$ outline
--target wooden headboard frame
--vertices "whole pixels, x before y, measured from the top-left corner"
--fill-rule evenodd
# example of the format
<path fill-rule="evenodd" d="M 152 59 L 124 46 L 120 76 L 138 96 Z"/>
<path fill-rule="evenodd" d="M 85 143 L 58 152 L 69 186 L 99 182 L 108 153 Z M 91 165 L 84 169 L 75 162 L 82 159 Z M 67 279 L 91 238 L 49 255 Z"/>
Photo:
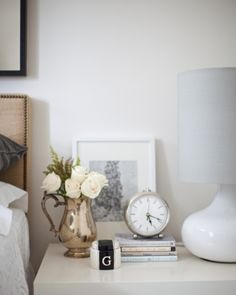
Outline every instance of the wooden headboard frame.
<path fill-rule="evenodd" d="M 27 95 L 17 94 L 0 94 L 0 133 L 10 138 L 19 144 L 23 144 L 27 146 L 28 150 L 25 156 L 14 165 L 4 172 L 0 172 L 0 181 L 2 181 L 10 183 L 25 190 L 28 190 L 29 183 L 28 179 L 29 175 L 29 163 L 31 148 L 31 134 L 30 130 L 31 122 L 31 111 L 30 100 Z"/>

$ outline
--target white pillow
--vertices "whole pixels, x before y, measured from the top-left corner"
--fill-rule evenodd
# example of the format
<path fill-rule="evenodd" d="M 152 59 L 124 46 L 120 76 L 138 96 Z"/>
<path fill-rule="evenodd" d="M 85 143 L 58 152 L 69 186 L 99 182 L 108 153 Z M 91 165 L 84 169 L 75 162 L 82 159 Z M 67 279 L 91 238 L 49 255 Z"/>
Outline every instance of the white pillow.
<path fill-rule="evenodd" d="M 9 209 L 4 207 L 5 206 L 0 205 L 0 235 L 8 236 L 7 235 L 9 234 L 11 226 L 12 218 L 12 210 Z"/>
<path fill-rule="evenodd" d="M 4 206 L 5 207 L 9 207 L 9 203 L 10 204 L 14 201 L 21 199 L 24 200 L 28 199 L 28 193 L 25 191 L 17 187 L 7 183 L 3 182 L 0 181 L 0 205 Z"/>

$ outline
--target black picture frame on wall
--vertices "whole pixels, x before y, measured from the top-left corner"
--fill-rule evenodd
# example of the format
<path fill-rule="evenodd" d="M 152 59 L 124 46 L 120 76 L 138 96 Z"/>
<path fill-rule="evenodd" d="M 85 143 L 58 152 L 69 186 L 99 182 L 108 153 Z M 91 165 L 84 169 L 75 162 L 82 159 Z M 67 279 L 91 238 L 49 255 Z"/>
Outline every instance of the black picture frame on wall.
<path fill-rule="evenodd" d="M 26 48 L 27 34 L 27 0 L 18 0 L 20 1 L 19 5 L 18 5 L 20 9 L 15 13 L 20 13 L 20 19 L 19 26 L 20 24 L 19 32 L 20 36 L 19 37 L 19 50 L 17 50 L 17 54 L 19 54 L 19 63 L 16 68 L 11 69 L 7 69 L 2 66 L 2 69 L 0 66 L 0 76 L 26 76 L 27 72 Z M 0 40 L 0 47 L 2 42 L 3 45 L 4 40 Z M 7 0 L 10 1 L 12 0 Z"/>

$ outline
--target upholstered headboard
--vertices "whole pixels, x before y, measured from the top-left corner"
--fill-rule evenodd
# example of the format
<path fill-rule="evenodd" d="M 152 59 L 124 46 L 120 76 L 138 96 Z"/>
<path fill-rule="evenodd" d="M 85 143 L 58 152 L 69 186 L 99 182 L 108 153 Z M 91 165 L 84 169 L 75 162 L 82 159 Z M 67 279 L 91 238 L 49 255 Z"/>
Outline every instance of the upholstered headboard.
<path fill-rule="evenodd" d="M 26 155 L 13 166 L 4 172 L 0 172 L 0 180 L 10 183 L 23 189 L 28 191 L 28 174 L 29 166 L 30 150 L 31 136 L 30 132 L 31 120 L 31 110 L 29 97 L 25 95 L 11 94 L 0 94 L 0 133 L 8 137 L 18 143 L 26 145 L 28 148 Z"/>

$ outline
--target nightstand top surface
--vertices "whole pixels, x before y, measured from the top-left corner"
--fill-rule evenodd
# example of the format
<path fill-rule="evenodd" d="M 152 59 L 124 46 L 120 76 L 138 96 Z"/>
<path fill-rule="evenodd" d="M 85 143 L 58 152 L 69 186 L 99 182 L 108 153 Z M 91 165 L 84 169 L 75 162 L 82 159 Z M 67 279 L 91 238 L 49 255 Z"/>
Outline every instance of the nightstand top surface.
<path fill-rule="evenodd" d="M 218 263 L 206 261 L 193 256 L 183 247 L 178 248 L 178 262 L 168 262 L 122 263 L 121 268 L 114 270 L 106 270 L 101 271 L 91 268 L 89 258 L 77 259 L 64 257 L 63 254 L 66 250 L 61 244 L 50 244 L 47 250 L 35 280 L 34 284 L 69 283 L 67 284 L 100 283 L 137 283 L 178 282 L 198 282 L 227 281 L 232 281 L 236 282 L 236 263 L 230 264 Z"/>

